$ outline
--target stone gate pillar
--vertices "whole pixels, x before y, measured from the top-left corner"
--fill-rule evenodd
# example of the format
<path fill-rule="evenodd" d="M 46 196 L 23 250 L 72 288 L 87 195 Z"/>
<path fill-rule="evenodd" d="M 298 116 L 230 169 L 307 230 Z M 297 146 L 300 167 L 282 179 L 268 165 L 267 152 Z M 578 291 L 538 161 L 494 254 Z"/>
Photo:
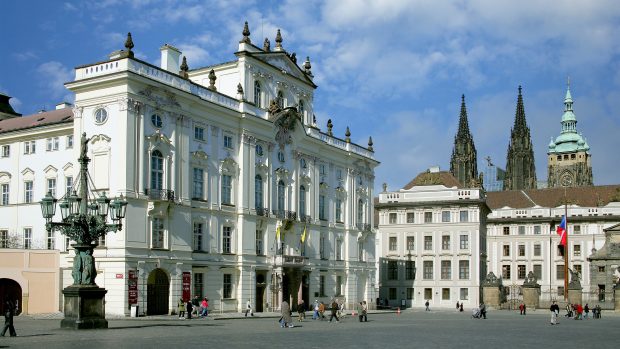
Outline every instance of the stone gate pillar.
<path fill-rule="evenodd" d="M 526 307 L 531 309 L 535 309 L 539 307 L 540 303 L 540 286 L 537 282 L 537 278 L 534 275 L 532 271 L 530 271 L 525 280 L 522 287 L 523 295 L 523 300 Z"/>
<path fill-rule="evenodd" d="M 501 278 L 497 278 L 492 271 L 486 277 L 482 284 L 482 299 L 487 307 L 498 309 L 502 301 L 503 297 L 502 292 L 502 282 Z"/>

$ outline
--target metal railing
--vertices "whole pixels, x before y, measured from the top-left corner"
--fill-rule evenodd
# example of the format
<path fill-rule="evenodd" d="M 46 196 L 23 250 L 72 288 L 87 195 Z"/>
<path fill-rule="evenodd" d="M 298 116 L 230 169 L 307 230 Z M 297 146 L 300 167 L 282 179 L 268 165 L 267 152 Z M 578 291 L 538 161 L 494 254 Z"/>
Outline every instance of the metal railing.
<path fill-rule="evenodd" d="M 148 197 L 148 198 L 153 200 L 170 201 L 174 201 L 175 197 L 175 194 L 173 190 L 159 189 L 145 189 L 145 193 Z"/>
<path fill-rule="evenodd" d="M 300 222 L 311 223 L 312 219 L 313 218 L 309 215 L 305 214 L 300 214 L 299 216 L 299 220 Z"/>
<path fill-rule="evenodd" d="M 358 230 L 363 231 L 371 231 L 372 226 L 370 225 L 372 224 L 362 223 L 357 223 L 356 227 L 357 227 Z"/>
<path fill-rule="evenodd" d="M 268 208 L 258 207 L 254 210 L 256 211 L 256 215 L 259 216 L 269 217 L 269 210 Z"/>
<path fill-rule="evenodd" d="M 296 212 L 292 211 L 280 210 L 274 209 L 273 211 L 272 209 L 272 214 L 277 218 L 279 219 L 296 220 L 297 216 Z"/>

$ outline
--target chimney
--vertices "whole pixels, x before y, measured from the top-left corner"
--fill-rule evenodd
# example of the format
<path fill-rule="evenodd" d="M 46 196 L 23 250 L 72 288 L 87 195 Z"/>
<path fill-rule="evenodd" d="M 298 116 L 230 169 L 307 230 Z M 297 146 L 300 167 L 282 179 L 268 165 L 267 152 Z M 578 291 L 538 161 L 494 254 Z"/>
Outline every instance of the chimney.
<path fill-rule="evenodd" d="M 181 51 L 174 47 L 168 44 L 166 44 L 160 48 L 161 52 L 161 68 L 175 74 L 179 74 L 180 61 Z"/>
<path fill-rule="evenodd" d="M 62 102 L 58 104 L 57 104 L 55 108 L 57 110 L 68 108 L 72 107 L 72 104 L 67 102 Z"/>

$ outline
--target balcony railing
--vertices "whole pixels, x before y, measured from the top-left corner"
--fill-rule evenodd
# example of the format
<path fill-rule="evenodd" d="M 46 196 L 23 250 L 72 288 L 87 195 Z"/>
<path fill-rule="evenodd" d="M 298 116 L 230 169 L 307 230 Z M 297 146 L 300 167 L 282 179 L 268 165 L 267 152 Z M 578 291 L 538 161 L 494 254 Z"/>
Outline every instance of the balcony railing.
<path fill-rule="evenodd" d="M 313 218 L 309 215 L 305 214 L 300 214 L 299 216 L 299 220 L 300 222 L 311 223 L 312 219 Z"/>
<path fill-rule="evenodd" d="M 256 211 L 256 215 L 259 216 L 269 217 L 269 209 L 267 208 L 258 207 L 254 210 Z"/>
<path fill-rule="evenodd" d="M 148 197 L 148 198 L 153 200 L 168 201 L 174 201 L 175 197 L 175 194 L 173 190 L 157 189 L 145 189 L 145 193 Z"/>
<path fill-rule="evenodd" d="M 272 210 L 272 213 L 276 218 L 281 219 L 292 220 L 296 220 L 297 216 L 296 212 L 292 211 L 280 210 Z"/>
<path fill-rule="evenodd" d="M 286 266 L 290 267 L 299 266 L 304 266 L 309 258 L 303 256 L 281 255 L 276 255 L 275 257 L 276 265 Z"/>
<path fill-rule="evenodd" d="M 370 224 L 363 223 L 359 223 L 356 225 L 358 230 L 363 231 L 371 231 L 371 227 L 372 228 Z"/>

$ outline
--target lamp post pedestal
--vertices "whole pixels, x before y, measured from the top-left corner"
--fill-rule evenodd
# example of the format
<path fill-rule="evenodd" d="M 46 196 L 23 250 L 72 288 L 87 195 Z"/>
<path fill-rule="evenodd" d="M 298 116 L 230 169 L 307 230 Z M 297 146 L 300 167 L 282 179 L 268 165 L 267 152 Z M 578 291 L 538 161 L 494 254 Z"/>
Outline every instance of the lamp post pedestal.
<path fill-rule="evenodd" d="M 61 322 L 61 328 L 76 329 L 99 329 L 108 328 L 108 322 L 105 318 L 105 298 L 106 290 L 95 285 L 72 285 L 65 288 L 62 292 L 64 296 L 64 313 L 65 317 Z"/>

